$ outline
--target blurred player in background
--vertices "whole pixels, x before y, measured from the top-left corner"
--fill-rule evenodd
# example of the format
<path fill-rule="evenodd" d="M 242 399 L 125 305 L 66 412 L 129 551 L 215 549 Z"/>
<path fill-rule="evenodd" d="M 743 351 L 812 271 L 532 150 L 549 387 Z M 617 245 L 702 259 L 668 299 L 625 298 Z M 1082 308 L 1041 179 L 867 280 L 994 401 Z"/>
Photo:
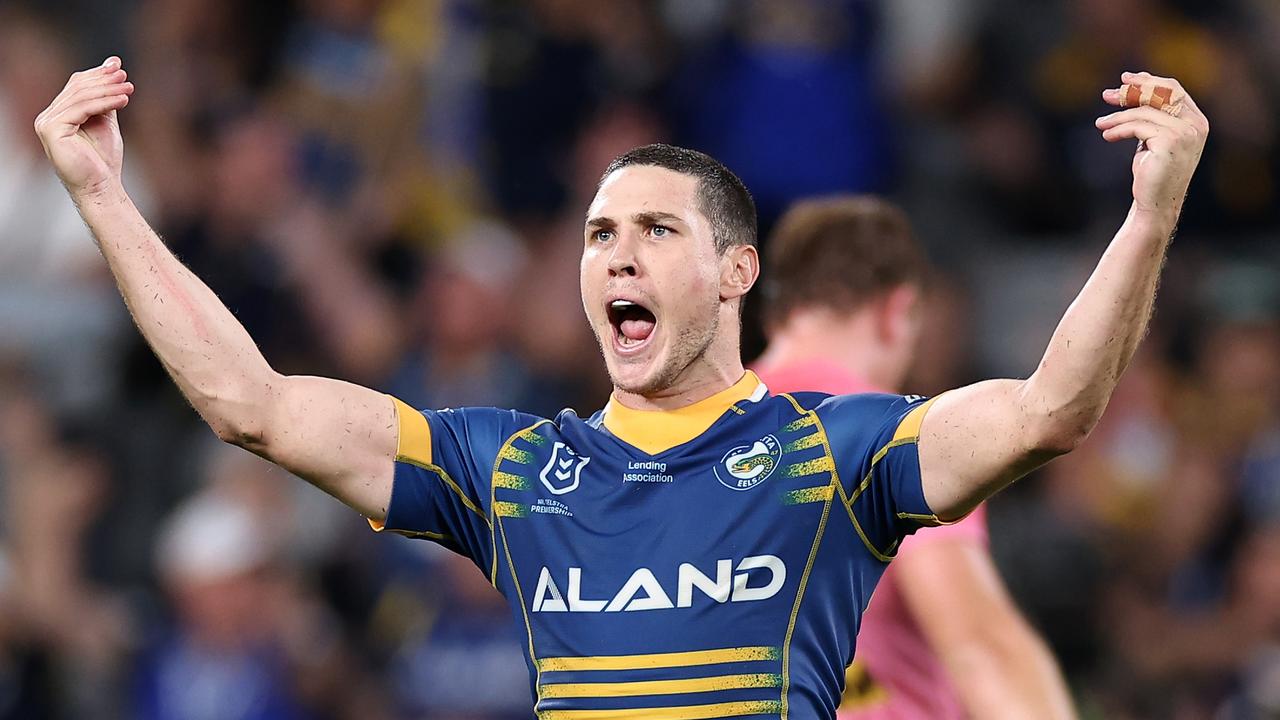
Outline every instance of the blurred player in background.
<path fill-rule="evenodd" d="M 129 198 L 121 180 L 124 147 L 116 116 L 134 90 L 116 56 L 98 66 L 76 74 L 34 123 L 45 150 L 99 244 L 137 325 L 179 387 L 222 440 L 245 447 L 303 477 L 369 518 L 375 527 L 435 541 L 470 557 L 504 595 L 526 629 L 531 688 L 540 720 L 585 720 L 605 717 L 697 720 L 722 717 L 833 718 L 863 610 L 888 561 L 915 528 L 961 519 L 997 490 L 1080 444 L 1096 424 L 1146 329 L 1164 256 L 1208 131 L 1208 122 L 1175 80 L 1127 73 L 1102 99 L 1124 109 L 1097 120 L 1104 139 L 1143 141 L 1134 160 L 1133 207 L 1088 282 L 1064 317 L 1030 378 L 983 381 L 939 396 L 772 394 L 741 362 L 741 307 L 760 274 L 754 202 L 739 178 L 705 154 L 661 144 L 635 148 L 606 167 L 584 225 L 579 288 L 614 387 L 612 401 L 588 419 L 568 410 L 551 419 L 489 408 L 419 412 L 386 395 L 347 382 L 275 372 L 232 312 L 165 247 Z"/>
<path fill-rule="evenodd" d="M 987 718 L 1073 718 L 1068 690 L 1049 651 L 1016 609 L 989 554 L 984 505 L 959 522 L 919 532 L 905 541 L 881 581 L 859 629 L 857 656 L 848 673 L 839 717 L 848 720 L 883 720 Z M 769 346 L 754 368 L 773 392 L 814 390 L 826 393 L 900 392 L 917 347 L 926 261 L 903 210 L 874 196 L 837 196 L 797 203 L 780 220 L 767 247 L 765 267 L 765 317 Z"/>

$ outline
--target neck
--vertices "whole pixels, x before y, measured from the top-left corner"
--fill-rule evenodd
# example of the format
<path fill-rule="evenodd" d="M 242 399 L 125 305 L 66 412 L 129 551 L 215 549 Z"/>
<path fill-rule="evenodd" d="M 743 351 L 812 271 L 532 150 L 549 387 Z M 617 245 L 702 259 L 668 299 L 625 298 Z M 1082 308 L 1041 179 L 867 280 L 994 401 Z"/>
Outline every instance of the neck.
<path fill-rule="evenodd" d="M 713 342 L 702 355 L 692 362 L 672 384 L 659 390 L 643 393 L 631 392 L 615 386 L 613 393 L 613 400 L 634 410 L 675 410 L 704 400 L 732 386 L 744 377 L 745 371 L 736 337 L 732 342 Z"/>
<path fill-rule="evenodd" d="M 758 368 L 779 367 L 818 360 L 836 365 L 875 387 L 896 390 L 902 381 L 901 373 L 884 360 L 891 355 L 875 325 L 873 314 L 868 311 L 856 311 L 851 314 L 840 314 L 825 309 L 809 308 L 795 311 L 770 337 L 767 349 L 758 362 Z"/>

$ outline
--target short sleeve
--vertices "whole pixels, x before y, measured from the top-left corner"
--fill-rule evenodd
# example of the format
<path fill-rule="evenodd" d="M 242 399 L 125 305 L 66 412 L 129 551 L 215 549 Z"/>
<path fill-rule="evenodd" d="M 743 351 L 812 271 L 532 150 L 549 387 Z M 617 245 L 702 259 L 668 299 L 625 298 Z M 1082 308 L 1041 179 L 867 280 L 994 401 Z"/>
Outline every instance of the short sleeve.
<path fill-rule="evenodd" d="M 395 400 L 399 433 L 392 497 L 384 523 L 371 522 L 375 530 L 385 530 L 412 537 L 432 540 L 469 558 L 487 572 L 492 560 L 492 541 L 491 482 L 497 454 L 510 437 L 540 420 L 514 411 L 485 408 L 434 411 L 413 409 L 399 400 Z"/>
<path fill-rule="evenodd" d="M 928 544 L 939 544 L 957 542 L 973 543 L 984 548 L 989 548 L 989 537 L 986 519 L 986 506 L 984 502 L 962 519 L 917 533 L 903 542 L 905 547 L 910 548 Z"/>
<path fill-rule="evenodd" d="M 932 526 L 942 524 L 925 501 L 921 480 L 917 443 L 920 427 L 932 401 L 921 397 L 870 393 L 830 397 L 817 406 L 816 412 L 829 438 L 850 516 L 871 553 L 886 562 L 892 558 L 903 538 L 921 526 Z"/>

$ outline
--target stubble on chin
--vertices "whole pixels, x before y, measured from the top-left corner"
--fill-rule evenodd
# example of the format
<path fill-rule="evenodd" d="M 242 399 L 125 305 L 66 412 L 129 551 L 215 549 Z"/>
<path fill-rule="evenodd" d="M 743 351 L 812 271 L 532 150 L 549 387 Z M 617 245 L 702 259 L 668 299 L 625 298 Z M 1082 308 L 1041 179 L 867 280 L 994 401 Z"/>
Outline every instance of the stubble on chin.
<path fill-rule="evenodd" d="M 629 382 L 623 382 L 610 370 L 611 381 L 616 389 L 629 393 L 642 396 L 656 395 L 673 387 L 690 366 L 703 358 L 715 339 L 719 329 L 719 314 L 711 313 L 712 321 L 710 325 L 705 327 L 685 327 L 676 338 L 666 358 L 659 361 L 660 365 L 645 376 Z M 602 354 L 604 354 L 603 341 L 598 337 Z"/>

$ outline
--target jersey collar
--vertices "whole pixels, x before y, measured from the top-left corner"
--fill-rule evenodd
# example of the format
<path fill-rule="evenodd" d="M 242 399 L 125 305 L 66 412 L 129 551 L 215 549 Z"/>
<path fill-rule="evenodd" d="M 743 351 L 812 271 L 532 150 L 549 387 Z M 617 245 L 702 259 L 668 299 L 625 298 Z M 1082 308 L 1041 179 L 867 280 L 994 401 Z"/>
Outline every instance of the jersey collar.
<path fill-rule="evenodd" d="M 687 442 L 702 434 L 734 404 L 743 401 L 757 402 L 767 394 L 767 388 L 753 371 L 746 371 L 743 377 L 732 386 L 706 399 L 675 410 L 655 411 L 636 410 L 623 405 L 612 398 L 604 409 L 603 424 L 615 437 L 651 455 L 660 453 Z"/>

